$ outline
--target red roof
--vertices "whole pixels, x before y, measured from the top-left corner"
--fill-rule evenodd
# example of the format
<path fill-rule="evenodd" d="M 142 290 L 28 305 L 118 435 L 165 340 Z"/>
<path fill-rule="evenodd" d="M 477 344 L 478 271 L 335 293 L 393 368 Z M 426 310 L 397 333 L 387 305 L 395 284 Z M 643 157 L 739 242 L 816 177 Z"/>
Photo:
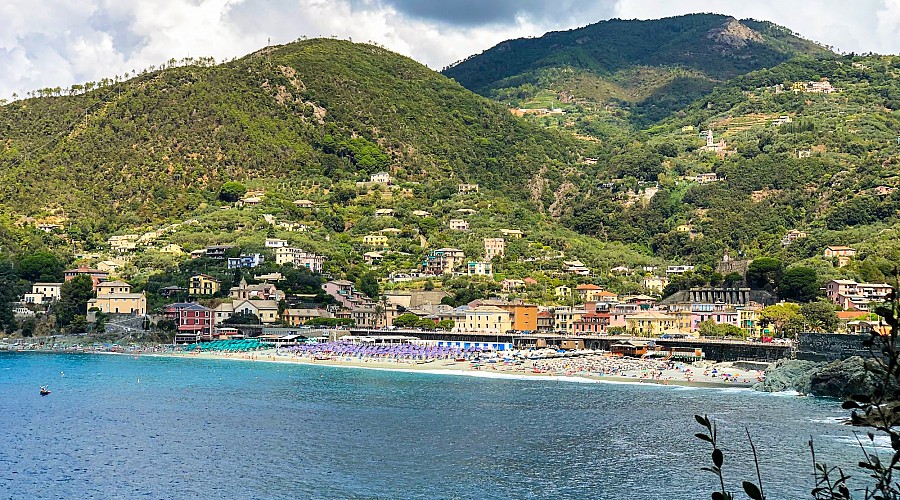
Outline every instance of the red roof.
<path fill-rule="evenodd" d="M 603 288 L 593 284 L 581 284 L 577 285 L 576 290 L 603 290 Z"/>

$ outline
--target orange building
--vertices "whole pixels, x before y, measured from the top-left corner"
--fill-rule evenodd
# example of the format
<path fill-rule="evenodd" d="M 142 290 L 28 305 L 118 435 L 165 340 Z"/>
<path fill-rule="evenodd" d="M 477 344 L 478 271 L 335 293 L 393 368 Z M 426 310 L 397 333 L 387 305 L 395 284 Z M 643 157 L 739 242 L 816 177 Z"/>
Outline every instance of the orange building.
<path fill-rule="evenodd" d="M 531 304 L 521 304 L 510 303 L 506 304 L 498 304 L 498 307 L 510 313 L 512 329 L 519 331 L 536 331 L 538 328 L 537 324 L 538 306 Z"/>

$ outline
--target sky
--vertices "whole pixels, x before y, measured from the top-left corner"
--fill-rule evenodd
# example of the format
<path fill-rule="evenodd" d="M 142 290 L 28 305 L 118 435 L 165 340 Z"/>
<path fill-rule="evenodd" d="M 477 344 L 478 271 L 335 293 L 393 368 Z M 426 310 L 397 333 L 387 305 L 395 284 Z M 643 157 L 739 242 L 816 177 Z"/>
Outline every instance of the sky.
<path fill-rule="evenodd" d="M 62 87 L 122 75 L 175 59 L 212 56 L 219 60 L 245 55 L 269 44 L 287 43 L 302 37 L 332 36 L 362 42 L 373 41 L 437 70 L 508 39 L 541 35 L 549 31 L 571 29 L 610 18 L 649 19 L 699 12 L 711 12 L 772 21 L 841 52 L 900 53 L 900 0 L 630 0 L 39 0 L 3 0 L 0 4 L 0 98 L 23 97 L 27 91 L 48 87 Z"/>

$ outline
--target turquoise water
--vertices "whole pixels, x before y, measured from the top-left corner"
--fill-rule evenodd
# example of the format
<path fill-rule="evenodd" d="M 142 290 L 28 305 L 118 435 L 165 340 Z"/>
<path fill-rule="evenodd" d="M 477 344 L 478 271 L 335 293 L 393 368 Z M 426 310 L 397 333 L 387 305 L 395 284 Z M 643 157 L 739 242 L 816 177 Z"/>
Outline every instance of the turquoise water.
<path fill-rule="evenodd" d="M 2 353 L 0 357 L 0 498 L 545 498 L 678 499 L 708 498 L 717 480 L 698 468 L 709 464 L 708 449 L 692 435 L 700 430 L 691 416 L 704 412 L 719 420 L 727 474 L 733 489 L 753 475 L 743 427 L 749 427 L 759 450 L 769 499 L 809 498 L 812 468 L 807 442 L 813 435 L 820 457 L 848 467 L 855 477 L 859 451 L 851 430 L 835 421 L 844 414 L 837 402 L 732 389 L 697 389 L 625 384 L 595 384 L 496 379 L 313 366 L 147 357 Z M 37 394 L 41 384 L 48 384 L 53 394 L 43 398 Z"/>

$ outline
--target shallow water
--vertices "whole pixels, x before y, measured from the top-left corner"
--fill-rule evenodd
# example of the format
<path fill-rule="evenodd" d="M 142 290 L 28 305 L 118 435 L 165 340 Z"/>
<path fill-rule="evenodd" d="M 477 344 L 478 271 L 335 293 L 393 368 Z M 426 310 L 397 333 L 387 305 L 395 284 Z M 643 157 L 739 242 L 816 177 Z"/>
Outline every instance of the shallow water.
<path fill-rule="evenodd" d="M 768 499 L 809 498 L 812 466 L 807 441 L 814 437 L 818 457 L 860 476 L 854 465 L 861 455 L 851 429 L 838 422 L 845 413 L 835 401 L 730 389 L 706 389 L 627 384 L 588 384 L 546 380 L 518 380 L 235 361 L 68 354 L 2 353 L 0 365 L 0 498 L 556 498 L 679 499 L 707 498 L 718 480 L 699 468 L 710 464 L 708 445 L 695 438 L 694 413 L 707 413 L 718 421 L 729 487 L 737 493 L 741 480 L 754 478 L 744 428 L 749 428 L 760 454 Z M 54 393 L 42 399 L 37 388 L 46 383 Z"/>

